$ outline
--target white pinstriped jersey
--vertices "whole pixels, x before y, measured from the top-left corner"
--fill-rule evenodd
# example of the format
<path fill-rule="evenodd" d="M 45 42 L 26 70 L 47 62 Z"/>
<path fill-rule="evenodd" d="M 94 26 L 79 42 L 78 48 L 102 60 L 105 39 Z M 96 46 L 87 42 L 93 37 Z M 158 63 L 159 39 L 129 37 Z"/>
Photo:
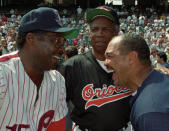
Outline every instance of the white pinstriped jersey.
<path fill-rule="evenodd" d="M 49 123 L 53 121 L 57 121 L 63 118 L 67 113 L 66 96 L 65 81 L 61 74 L 54 70 L 44 72 L 44 77 L 39 90 L 39 98 L 35 104 L 35 100 L 37 95 L 37 88 L 36 86 L 29 77 L 25 71 L 21 61 L 16 52 L 7 55 L 0 58 L 0 115 L 0 131 L 38 131 L 44 131 L 48 127 Z"/>

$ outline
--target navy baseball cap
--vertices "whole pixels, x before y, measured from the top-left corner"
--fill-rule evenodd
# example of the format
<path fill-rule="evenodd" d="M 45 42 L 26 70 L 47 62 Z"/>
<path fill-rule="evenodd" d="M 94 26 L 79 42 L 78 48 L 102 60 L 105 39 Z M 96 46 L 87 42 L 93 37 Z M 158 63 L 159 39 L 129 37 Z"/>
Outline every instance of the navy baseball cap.
<path fill-rule="evenodd" d="M 116 12 L 117 11 L 112 10 L 114 9 L 108 6 L 100 6 L 98 7 L 94 9 L 93 9 L 87 13 L 87 22 L 89 23 L 94 19 L 99 16 L 103 16 L 109 19 L 115 23 L 115 24 L 119 25 L 120 23 L 119 22 L 119 18 Z"/>
<path fill-rule="evenodd" d="M 57 10 L 52 8 L 44 7 L 39 7 L 41 8 L 34 9 L 25 14 L 22 18 L 20 22 L 20 26 L 18 32 L 20 36 L 23 33 L 27 33 L 32 31 L 39 30 L 51 32 L 54 32 L 63 33 L 64 38 L 70 39 L 74 38 L 78 36 L 78 30 L 76 29 L 63 27 L 61 21 L 60 16 Z"/>

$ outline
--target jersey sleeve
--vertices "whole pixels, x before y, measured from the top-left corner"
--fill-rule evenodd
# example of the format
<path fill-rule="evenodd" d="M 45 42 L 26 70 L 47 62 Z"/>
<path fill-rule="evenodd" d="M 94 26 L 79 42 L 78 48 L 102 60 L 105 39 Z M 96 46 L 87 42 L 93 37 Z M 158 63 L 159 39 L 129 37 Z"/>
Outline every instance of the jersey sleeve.
<path fill-rule="evenodd" d="M 140 116 L 137 121 L 136 124 L 135 130 L 138 131 L 169 131 L 169 114 L 165 113 L 155 112 L 151 112 L 153 113 L 147 113 Z"/>
<path fill-rule="evenodd" d="M 6 95 L 7 89 L 7 82 L 5 74 L 3 69 L 1 65 L 0 66 L 0 110 L 3 104 L 4 100 L 4 99 Z"/>
<path fill-rule="evenodd" d="M 60 73 L 59 75 L 59 81 L 58 83 L 60 84 L 57 84 L 59 88 L 58 87 L 58 92 L 56 97 L 58 101 L 57 103 L 57 107 L 56 111 L 57 110 L 55 114 L 55 121 L 59 121 L 59 120 L 64 118 L 67 114 L 68 110 L 66 100 L 66 92 L 65 81 L 63 77 L 63 75 L 62 77 Z"/>

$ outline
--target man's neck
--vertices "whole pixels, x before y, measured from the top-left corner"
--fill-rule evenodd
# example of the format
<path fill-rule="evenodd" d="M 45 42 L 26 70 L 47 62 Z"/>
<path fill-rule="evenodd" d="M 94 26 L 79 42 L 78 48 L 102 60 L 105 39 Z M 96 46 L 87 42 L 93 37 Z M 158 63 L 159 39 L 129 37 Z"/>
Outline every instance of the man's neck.
<path fill-rule="evenodd" d="M 131 80 L 130 79 L 131 83 L 130 81 L 128 87 L 129 88 L 134 92 L 141 86 L 144 81 L 149 75 L 152 71 L 153 70 L 151 66 L 145 66 L 147 67 L 144 66 L 142 67 L 140 67 L 134 75 L 133 73 Z"/>
<path fill-rule="evenodd" d="M 23 65 L 25 71 L 28 75 L 30 78 L 39 89 L 41 84 L 41 83 L 43 79 L 44 73 L 44 71 L 41 71 L 36 68 L 32 63 L 34 63 L 30 60 L 33 58 L 30 58 L 30 54 L 22 53 L 24 52 L 19 52 L 19 56 Z"/>
<path fill-rule="evenodd" d="M 105 58 L 104 54 L 98 53 L 92 49 L 92 53 L 97 60 L 104 61 L 105 59 Z"/>

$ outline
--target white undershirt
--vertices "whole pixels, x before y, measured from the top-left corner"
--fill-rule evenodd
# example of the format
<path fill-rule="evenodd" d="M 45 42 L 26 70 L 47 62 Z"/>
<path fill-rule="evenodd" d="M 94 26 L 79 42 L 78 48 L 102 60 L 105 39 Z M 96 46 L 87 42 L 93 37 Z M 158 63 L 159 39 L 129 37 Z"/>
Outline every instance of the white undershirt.
<path fill-rule="evenodd" d="M 101 60 L 96 59 L 100 66 L 108 73 L 110 73 L 110 70 L 109 72 L 104 64 L 104 61 L 99 61 Z"/>

